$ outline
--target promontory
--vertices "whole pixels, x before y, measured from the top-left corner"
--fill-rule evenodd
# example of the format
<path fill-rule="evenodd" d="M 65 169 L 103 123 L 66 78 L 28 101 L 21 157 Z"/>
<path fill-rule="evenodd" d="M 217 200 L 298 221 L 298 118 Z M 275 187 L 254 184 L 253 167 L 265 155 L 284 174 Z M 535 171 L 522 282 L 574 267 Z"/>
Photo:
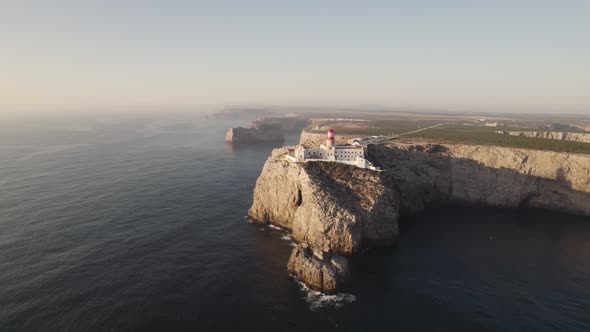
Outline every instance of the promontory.
<path fill-rule="evenodd" d="M 266 162 L 254 189 L 252 206 L 249 210 L 249 216 L 255 223 L 276 225 L 292 232 L 293 238 L 297 243 L 287 264 L 287 272 L 313 289 L 328 293 L 336 293 L 347 282 L 349 271 L 348 258 L 367 248 L 393 245 L 399 234 L 398 221 L 400 217 L 419 214 L 427 208 L 448 205 L 473 205 L 506 208 L 530 207 L 590 216 L 590 155 L 489 146 L 454 144 L 409 144 L 391 142 L 387 144 L 368 144 L 365 148 L 365 156 L 378 170 L 367 169 L 336 162 L 308 160 L 296 163 L 287 156 L 294 150 L 285 148 L 275 149 Z"/>

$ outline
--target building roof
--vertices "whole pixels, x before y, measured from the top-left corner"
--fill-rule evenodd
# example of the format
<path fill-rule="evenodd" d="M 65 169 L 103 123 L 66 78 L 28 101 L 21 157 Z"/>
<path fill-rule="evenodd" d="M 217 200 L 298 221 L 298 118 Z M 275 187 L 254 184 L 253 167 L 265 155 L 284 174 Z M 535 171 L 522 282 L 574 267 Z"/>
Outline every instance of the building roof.
<path fill-rule="evenodd" d="M 336 149 L 360 149 L 364 148 L 361 146 L 349 145 L 345 145 L 343 146 L 335 146 Z"/>

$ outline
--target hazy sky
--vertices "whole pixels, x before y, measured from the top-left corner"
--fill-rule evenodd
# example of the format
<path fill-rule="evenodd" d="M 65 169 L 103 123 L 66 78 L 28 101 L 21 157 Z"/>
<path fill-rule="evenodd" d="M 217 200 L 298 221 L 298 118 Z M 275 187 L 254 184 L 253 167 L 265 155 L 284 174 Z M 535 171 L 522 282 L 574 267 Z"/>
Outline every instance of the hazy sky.
<path fill-rule="evenodd" d="M 384 1 L 306 1 L 302 0 L 284 1 L 151 1 L 147 0 L 59 1 L 0 0 L 0 113 L 12 110 L 100 107 L 114 105 L 203 104 L 364 105 L 465 110 L 534 111 L 555 111 L 571 113 L 590 113 L 590 1 L 546 0 Z"/>

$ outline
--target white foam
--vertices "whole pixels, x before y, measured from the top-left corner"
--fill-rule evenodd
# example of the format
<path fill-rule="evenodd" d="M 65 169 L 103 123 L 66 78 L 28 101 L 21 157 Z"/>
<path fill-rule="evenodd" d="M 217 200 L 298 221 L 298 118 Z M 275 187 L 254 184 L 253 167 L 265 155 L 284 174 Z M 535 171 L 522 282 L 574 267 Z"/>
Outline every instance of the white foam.
<path fill-rule="evenodd" d="M 281 238 L 282 240 L 291 241 L 291 235 L 288 233 L 287 233 L 281 236 Z"/>
<path fill-rule="evenodd" d="M 316 311 L 325 308 L 339 308 L 343 306 L 347 303 L 351 303 L 356 300 L 356 296 L 352 294 L 343 293 L 339 293 L 334 295 L 327 295 L 321 292 L 315 291 L 308 288 L 303 282 L 297 281 L 300 286 L 302 291 L 306 292 L 306 296 L 305 299 L 308 304 L 311 311 Z"/>
<path fill-rule="evenodd" d="M 283 230 L 283 229 L 277 226 L 270 224 L 268 226 L 273 229 L 276 230 Z"/>

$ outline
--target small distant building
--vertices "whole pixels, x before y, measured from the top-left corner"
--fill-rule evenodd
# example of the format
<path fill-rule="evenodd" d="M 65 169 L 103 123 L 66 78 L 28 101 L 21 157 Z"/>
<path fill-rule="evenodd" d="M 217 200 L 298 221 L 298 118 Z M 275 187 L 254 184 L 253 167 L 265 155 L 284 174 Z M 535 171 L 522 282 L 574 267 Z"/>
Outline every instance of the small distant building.
<path fill-rule="evenodd" d="M 319 161 L 337 162 L 355 166 L 362 168 L 374 170 L 379 170 L 379 168 L 372 165 L 369 161 L 365 159 L 364 147 L 358 142 L 356 142 L 352 145 L 334 145 L 334 131 L 330 128 L 327 133 L 327 138 L 325 143 L 317 147 L 307 147 L 303 145 L 298 145 L 297 147 L 290 149 L 286 158 L 294 162 Z"/>

